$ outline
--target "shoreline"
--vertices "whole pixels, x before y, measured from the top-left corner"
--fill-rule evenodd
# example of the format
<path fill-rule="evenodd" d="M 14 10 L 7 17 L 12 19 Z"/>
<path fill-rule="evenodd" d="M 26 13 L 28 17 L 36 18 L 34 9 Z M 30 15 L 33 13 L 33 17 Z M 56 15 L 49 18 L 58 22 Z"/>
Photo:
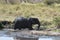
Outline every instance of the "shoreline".
<path fill-rule="evenodd" d="M 59 32 L 47 31 L 32 31 L 30 32 L 34 35 L 37 35 L 44 36 L 42 35 L 47 36 L 60 36 L 60 33 Z"/>
<path fill-rule="evenodd" d="M 50 31 L 46 31 L 40 30 L 42 31 L 32 30 L 19 30 L 7 29 L 7 34 L 10 33 L 8 34 L 13 33 L 15 34 L 16 32 L 17 34 L 28 35 L 32 35 L 43 36 L 43 35 L 46 36 L 60 36 L 60 32 L 56 32 Z M 6 30 L 5 29 L 5 31 L 6 31 Z M 15 32 L 15 33 L 14 33 L 14 32 Z"/>

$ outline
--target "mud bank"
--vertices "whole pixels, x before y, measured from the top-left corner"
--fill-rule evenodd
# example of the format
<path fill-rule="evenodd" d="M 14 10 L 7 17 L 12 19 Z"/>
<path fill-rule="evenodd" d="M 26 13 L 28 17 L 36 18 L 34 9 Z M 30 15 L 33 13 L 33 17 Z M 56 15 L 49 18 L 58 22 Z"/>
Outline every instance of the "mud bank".
<path fill-rule="evenodd" d="M 45 35 L 43 36 L 60 36 L 60 32 L 56 32 L 50 31 L 43 31 L 31 30 L 16 30 L 10 29 L 6 29 L 4 30 L 8 32 L 5 34 L 13 34 L 11 35 L 16 34 L 17 35 L 18 33 L 18 37 L 20 35 L 32 35 L 41 36 Z"/>
<path fill-rule="evenodd" d="M 42 35 L 47 36 L 60 36 L 60 33 L 59 32 L 47 31 L 31 31 L 32 34 L 37 35 L 44 36 Z"/>
<path fill-rule="evenodd" d="M 19 30 L 7 29 L 3 29 L 5 30 L 0 30 L 0 36 L 2 36 L 13 37 L 14 39 L 15 40 L 38 40 L 39 36 L 60 36 L 60 33 L 56 32 L 48 31 L 42 31 L 30 30 Z"/>

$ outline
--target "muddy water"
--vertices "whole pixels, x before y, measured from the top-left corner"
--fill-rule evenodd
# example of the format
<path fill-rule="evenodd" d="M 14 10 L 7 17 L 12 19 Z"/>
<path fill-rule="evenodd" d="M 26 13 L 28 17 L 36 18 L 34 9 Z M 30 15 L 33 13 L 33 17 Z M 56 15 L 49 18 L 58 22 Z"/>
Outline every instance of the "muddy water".
<path fill-rule="evenodd" d="M 23 30 L 25 31 L 17 31 L 5 29 L 3 30 L 1 30 L 0 33 L 0 40 L 15 40 L 19 39 L 21 40 L 25 40 L 26 37 L 26 40 L 60 40 L 60 36 L 43 36 L 31 35 L 31 32 L 29 35 L 29 31 Z M 21 37 L 23 39 L 20 39 Z"/>

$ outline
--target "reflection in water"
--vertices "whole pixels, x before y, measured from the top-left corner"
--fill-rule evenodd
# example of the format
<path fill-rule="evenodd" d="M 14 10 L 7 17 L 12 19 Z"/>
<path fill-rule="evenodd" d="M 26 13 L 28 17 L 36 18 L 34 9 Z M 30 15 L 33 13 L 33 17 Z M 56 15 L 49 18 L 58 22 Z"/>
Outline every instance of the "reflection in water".
<path fill-rule="evenodd" d="M 60 36 L 40 36 L 38 40 L 60 40 Z"/>
<path fill-rule="evenodd" d="M 16 34 L 20 37 L 31 38 L 36 38 L 34 37 L 36 36 L 33 37 L 33 34 L 32 36 L 30 35 L 25 35 L 27 34 L 21 35 L 23 32 L 11 32 L 7 30 L 2 30 L 4 31 L 0 31 L 0 40 L 15 40 L 13 39 L 17 37 Z M 60 40 L 60 36 L 40 36 L 38 40 Z"/>
<path fill-rule="evenodd" d="M 0 40 L 14 40 L 13 37 L 0 37 Z"/>
<path fill-rule="evenodd" d="M 37 40 L 54 40 L 51 38 L 40 38 Z"/>

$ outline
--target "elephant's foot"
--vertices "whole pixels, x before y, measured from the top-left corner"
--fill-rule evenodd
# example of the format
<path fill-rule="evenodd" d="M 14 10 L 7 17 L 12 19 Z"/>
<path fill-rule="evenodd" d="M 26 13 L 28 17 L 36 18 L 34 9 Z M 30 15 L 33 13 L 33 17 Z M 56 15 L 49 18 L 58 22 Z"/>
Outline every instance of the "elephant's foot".
<path fill-rule="evenodd" d="M 20 30 L 21 30 L 21 28 L 17 28 Z"/>
<path fill-rule="evenodd" d="M 16 28 L 13 29 L 16 30 Z"/>
<path fill-rule="evenodd" d="M 33 30 L 33 28 L 29 28 L 29 30 Z"/>

